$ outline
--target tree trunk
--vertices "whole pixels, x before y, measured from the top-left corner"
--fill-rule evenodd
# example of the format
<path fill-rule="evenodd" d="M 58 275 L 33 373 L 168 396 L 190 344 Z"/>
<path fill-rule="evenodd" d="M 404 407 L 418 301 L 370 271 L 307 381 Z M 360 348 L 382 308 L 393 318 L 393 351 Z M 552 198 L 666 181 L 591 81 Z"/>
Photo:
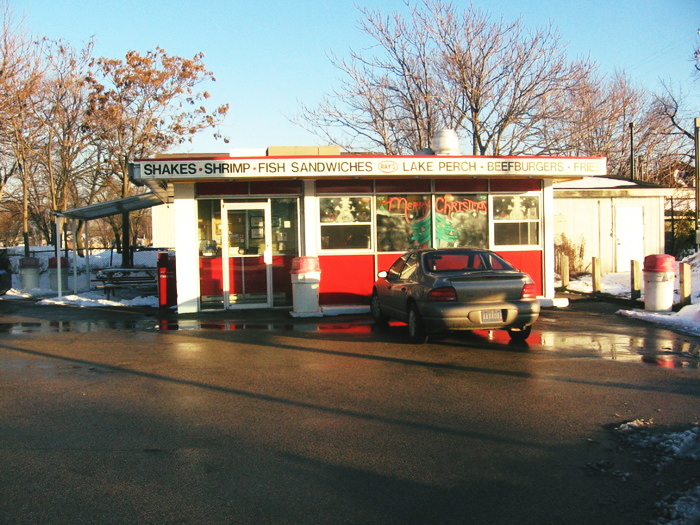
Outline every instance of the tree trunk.
<path fill-rule="evenodd" d="M 130 233 L 129 212 L 122 213 L 122 238 L 123 242 L 122 259 L 122 268 L 128 268 L 133 266 L 133 256 L 130 243 Z"/>

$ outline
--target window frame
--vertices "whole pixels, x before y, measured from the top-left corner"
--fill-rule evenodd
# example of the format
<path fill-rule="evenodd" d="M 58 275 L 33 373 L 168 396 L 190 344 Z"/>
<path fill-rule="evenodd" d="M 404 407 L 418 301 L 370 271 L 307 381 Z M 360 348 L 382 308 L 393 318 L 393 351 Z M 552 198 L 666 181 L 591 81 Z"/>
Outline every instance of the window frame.
<path fill-rule="evenodd" d="M 375 239 L 376 221 L 374 217 L 375 212 L 374 197 L 371 193 L 362 195 L 355 194 L 351 195 L 343 194 L 326 194 L 318 196 L 318 213 L 317 217 L 318 231 L 317 249 L 320 254 L 364 253 L 374 253 L 375 247 Z M 337 222 L 333 221 L 325 222 L 321 220 L 322 206 L 323 199 L 342 199 L 344 198 L 365 200 L 369 201 L 369 221 Z M 342 247 L 338 248 L 323 248 L 323 237 L 324 227 L 334 228 L 343 226 L 369 226 L 369 246 L 365 248 Z"/>
<path fill-rule="evenodd" d="M 489 200 L 490 215 L 489 220 L 489 238 L 490 249 L 494 251 L 511 251 L 534 250 L 542 250 L 543 240 L 543 226 L 542 211 L 543 203 L 542 192 L 538 191 L 532 191 L 528 192 L 509 192 L 489 193 Z M 507 219 L 498 219 L 496 216 L 496 208 L 493 200 L 504 197 L 532 197 L 537 199 L 537 218 Z M 523 224 L 530 225 L 535 224 L 537 228 L 537 243 L 517 244 L 497 244 L 496 233 L 496 224 Z"/>

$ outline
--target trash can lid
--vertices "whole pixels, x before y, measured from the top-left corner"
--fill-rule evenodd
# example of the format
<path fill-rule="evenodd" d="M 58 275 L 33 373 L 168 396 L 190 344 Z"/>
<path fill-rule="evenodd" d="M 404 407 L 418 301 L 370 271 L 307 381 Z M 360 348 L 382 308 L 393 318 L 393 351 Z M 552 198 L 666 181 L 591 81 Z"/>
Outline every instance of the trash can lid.
<path fill-rule="evenodd" d="M 291 273 L 296 274 L 300 273 L 315 272 L 320 272 L 320 268 L 319 261 L 318 257 L 304 256 L 306 257 L 297 257 L 293 259 Z"/>
<path fill-rule="evenodd" d="M 48 267 L 51 268 L 57 268 L 58 266 L 58 259 L 60 259 L 61 268 L 66 268 L 69 266 L 68 261 L 69 260 L 65 257 L 55 258 L 57 257 L 51 257 L 48 261 Z"/>
<path fill-rule="evenodd" d="M 676 268 L 676 259 L 671 255 L 663 254 L 647 255 L 644 260 L 644 271 L 655 272 L 675 272 Z"/>
<path fill-rule="evenodd" d="M 24 257 L 19 260 L 19 267 L 22 268 L 39 268 L 40 266 L 40 262 L 38 258 L 34 257 Z"/>

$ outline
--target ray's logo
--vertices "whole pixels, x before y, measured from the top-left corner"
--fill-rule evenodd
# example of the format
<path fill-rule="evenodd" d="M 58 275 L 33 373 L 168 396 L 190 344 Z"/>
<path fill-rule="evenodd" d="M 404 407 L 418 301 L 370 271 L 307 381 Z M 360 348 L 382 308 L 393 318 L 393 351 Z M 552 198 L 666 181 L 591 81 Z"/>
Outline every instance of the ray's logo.
<path fill-rule="evenodd" d="M 384 160 L 386 161 L 381 161 L 379 164 L 379 170 L 383 173 L 392 173 L 396 171 L 398 167 L 398 164 L 394 161 L 388 160 Z"/>

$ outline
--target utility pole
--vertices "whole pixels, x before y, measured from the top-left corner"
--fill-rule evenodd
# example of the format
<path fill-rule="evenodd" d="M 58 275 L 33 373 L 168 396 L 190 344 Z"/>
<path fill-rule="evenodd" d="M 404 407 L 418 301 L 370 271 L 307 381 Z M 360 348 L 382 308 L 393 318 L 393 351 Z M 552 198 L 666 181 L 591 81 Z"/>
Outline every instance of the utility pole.
<path fill-rule="evenodd" d="M 635 165 L 634 142 L 634 122 L 629 122 L 630 134 L 630 180 L 635 180 Z"/>

